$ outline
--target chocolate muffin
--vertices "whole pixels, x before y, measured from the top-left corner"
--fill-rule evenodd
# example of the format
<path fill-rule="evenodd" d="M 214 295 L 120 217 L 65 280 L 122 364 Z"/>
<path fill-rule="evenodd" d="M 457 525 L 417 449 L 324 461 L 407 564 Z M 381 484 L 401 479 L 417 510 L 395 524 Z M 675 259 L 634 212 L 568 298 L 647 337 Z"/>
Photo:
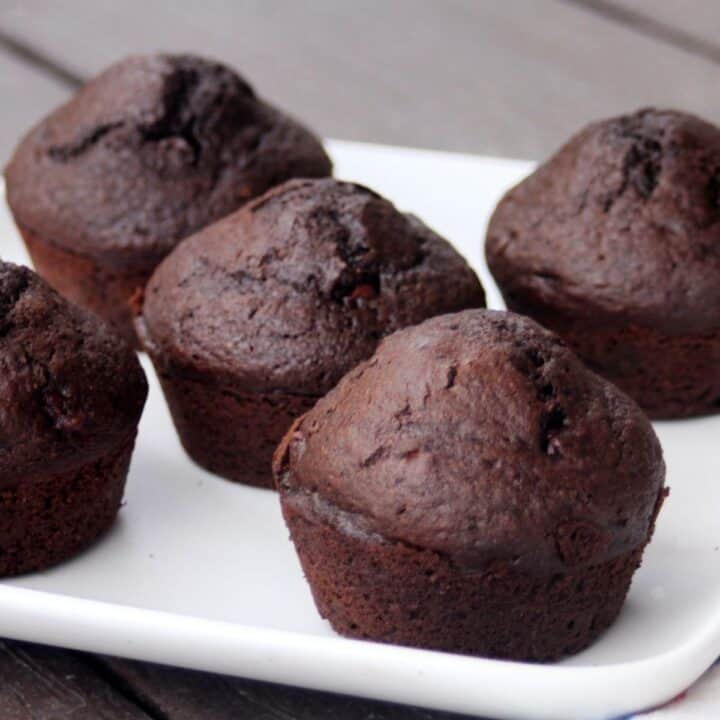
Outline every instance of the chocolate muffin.
<path fill-rule="evenodd" d="M 330 179 L 289 181 L 183 243 L 158 267 L 147 287 L 137 331 L 156 368 L 182 442 L 193 460 L 216 474 L 253 485 L 274 487 L 271 469 L 272 453 L 293 419 L 307 410 L 353 366 L 371 355 L 382 336 L 436 314 L 484 305 L 484 292 L 475 274 L 450 245 L 415 217 L 398 212 L 391 203 L 366 188 Z"/>
<path fill-rule="evenodd" d="M 135 342 L 129 299 L 143 287 L 156 265 L 182 238 L 223 217 L 272 186 L 290 178 L 328 176 L 332 166 L 318 139 L 302 126 L 256 96 L 246 81 L 224 65 L 189 55 L 156 55 L 124 59 L 106 70 L 32 130 L 20 144 L 6 170 L 8 202 L 38 272 L 65 296 L 109 320 L 131 343 Z"/>
<path fill-rule="evenodd" d="M 104 322 L 87 312 L 70 304 L 28 269 L 0 261 L 0 487 L 0 577 L 46 568 L 81 551 L 112 524 L 120 505 L 137 428 L 147 392 L 145 377 L 134 353 Z"/>
<path fill-rule="evenodd" d="M 435 318 L 384 339 L 372 358 L 356 367 L 326 396 L 292 426 L 275 455 L 274 468 L 284 515 L 319 610 L 338 632 L 353 637 L 455 652 L 521 660 L 548 660 L 579 651 L 593 641 L 617 617 L 665 496 L 662 450 L 650 424 L 636 404 L 613 385 L 588 370 L 561 340 L 526 317 L 495 311 L 471 310 Z"/>
<path fill-rule="evenodd" d="M 501 200 L 490 222 L 486 245 L 487 261 L 510 309 L 528 315 L 560 334 L 590 366 L 625 390 L 653 417 L 678 417 L 720 411 L 720 129 L 684 113 L 649 109 L 590 125 Z"/>

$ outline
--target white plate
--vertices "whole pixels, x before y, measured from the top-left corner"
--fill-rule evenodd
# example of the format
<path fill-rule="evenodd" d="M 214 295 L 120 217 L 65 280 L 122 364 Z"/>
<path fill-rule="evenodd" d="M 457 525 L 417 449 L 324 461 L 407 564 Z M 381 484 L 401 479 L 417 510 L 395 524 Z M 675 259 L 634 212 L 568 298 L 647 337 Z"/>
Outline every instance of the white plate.
<path fill-rule="evenodd" d="M 720 417 L 656 424 L 665 451 L 672 493 L 661 514 L 656 533 L 618 622 L 588 650 L 555 666 L 511 663 L 348 640 L 336 636 L 317 614 L 284 525 L 275 493 L 233 485 L 204 472 L 188 461 L 179 444 L 153 374 L 146 361 L 151 387 L 126 493 L 126 503 L 113 530 L 83 555 L 52 570 L 0 583 L 0 636 L 8 637 L 442 709 L 507 718 L 606 718 L 665 702 L 694 681 L 720 653 L 720 458 L 718 447 Z M 390 197 L 401 208 L 414 211 L 453 241 L 479 270 L 494 307 L 500 302 L 480 256 L 486 218 L 501 192 L 531 169 L 529 163 L 337 142 L 329 145 L 340 177 L 362 181 Z M 6 258 L 23 262 L 26 258 L 4 207 L 0 202 L 0 253 Z"/>

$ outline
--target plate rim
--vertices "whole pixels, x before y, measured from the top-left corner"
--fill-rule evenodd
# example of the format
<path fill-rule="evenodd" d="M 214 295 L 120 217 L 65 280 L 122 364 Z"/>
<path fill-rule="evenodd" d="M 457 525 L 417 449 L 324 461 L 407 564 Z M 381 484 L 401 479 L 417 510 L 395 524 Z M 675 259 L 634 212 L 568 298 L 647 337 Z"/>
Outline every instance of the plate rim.
<path fill-rule="evenodd" d="M 267 628 L 8 585 L 0 579 L 0 636 L 8 638 L 286 684 L 467 714 L 482 712 L 500 718 L 574 720 L 580 715 L 601 719 L 654 707 L 672 699 L 699 678 L 720 655 L 720 609 L 697 631 L 678 646 L 644 659 L 585 666 L 522 663 L 467 656 L 350 639 Z M 463 163 L 487 160 L 529 170 L 535 163 L 516 159 L 341 140 L 326 139 L 330 153 L 348 151 L 393 152 Z M 543 707 L 530 709 L 522 693 L 510 693 L 518 667 L 522 667 L 527 683 L 536 687 L 544 698 Z M 417 681 L 441 666 L 446 689 L 442 703 L 432 691 L 432 684 Z M 0 213 L 6 208 L 4 178 L 0 175 Z M 317 662 L 307 663 L 309 643 Z M 374 677 L 372 690 L 368 690 L 368 674 Z M 615 688 L 610 698 L 608 688 Z"/>

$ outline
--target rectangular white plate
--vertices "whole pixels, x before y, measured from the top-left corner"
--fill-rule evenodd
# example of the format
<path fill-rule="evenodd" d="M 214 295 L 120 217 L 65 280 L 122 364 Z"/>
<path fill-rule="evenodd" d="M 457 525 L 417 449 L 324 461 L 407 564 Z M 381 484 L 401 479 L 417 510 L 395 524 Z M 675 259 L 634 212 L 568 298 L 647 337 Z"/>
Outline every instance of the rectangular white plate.
<path fill-rule="evenodd" d="M 205 473 L 185 458 L 151 369 L 146 361 L 151 388 L 128 483 L 125 506 L 111 532 L 81 556 L 51 570 L 0 583 L 0 636 L 8 637 L 442 709 L 507 718 L 605 718 L 663 703 L 693 682 L 720 653 L 720 417 L 656 424 L 666 455 L 671 495 L 662 511 L 655 536 L 618 622 L 590 649 L 562 663 L 544 666 L 488 660 L 349 640 L 338 637 L 317 614 L 284 525 L 275 493 L 234 485 Z M 481 244 L 488 215 L 502 192 L 532 168 L 524 162 L 337 142 L 329 143 L 339 177 L 363 182 L 391 198 L 400 208 L 414 211 L 454 243 L 480 272 L 492 307 L 501 305 L 482 258 Z M 27 261 L 4 205 L 0 202 L 0 253 L 6 260 Z"/>

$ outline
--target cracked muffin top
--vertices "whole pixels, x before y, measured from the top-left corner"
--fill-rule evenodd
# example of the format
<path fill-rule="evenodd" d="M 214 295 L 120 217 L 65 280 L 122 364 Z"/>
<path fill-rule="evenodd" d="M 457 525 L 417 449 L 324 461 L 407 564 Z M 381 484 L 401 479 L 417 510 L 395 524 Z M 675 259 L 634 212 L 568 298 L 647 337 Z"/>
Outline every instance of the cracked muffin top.
<path fill-rule="evenodd" d="M 471 310 L 434 318 L 383 339 L 373 357 L 353 370 L 290 429 L 275 455 L 274 472 L 281 491 L 345 531 L 381 540 L 398 541 L 451 556 L 464 567 L 485 568 L 494 561 L 510 562 L 519 569 L 543 575 L 609 560 L 645 544 L 662 500 L 665 469 L 660 445 L 650 424 L 636 404 L 614 386 L 588 370 L 556 336 L 526 317 L 497 311 Z"/>
<path fill-rule="evenodd" d="M 60 471 L 81 461 L 90 463 L 134 434 L 147 394 L 146 379 L 135 354 L 108 326 L 93 315 L 69 303 L 27 268 L 0 261 L 0 452 L 0 489 Z"/>
<path fill-rule="evenodd" d="M 300 394 L 322 395 L 353 366 L 371 355 L 382 336 L 437 314 L 485 305 L 482 285 L 463 258 L 443 239 L 413 216 L 400 213 L 390 202 L 362 186 L 330 179 L 288 181 L 179 245 L 158 267 L 147 286 L 138 332 L 146 347 L 152 344 L 152 356 L 187 374 L 207 374 L 250 392 L 283 391 Z"/>
<path fill-rule="evenodd" d="M 678 112 L 649 109 L 589 125 L 529 177 L 507 193 L 498 206 L 489 225 L 486 244 L 487 262 L 507 297 L 522 299 L 525 304 L 548 306 L 581 317 L 639 323 L 669 334 L 702 333 L 720 329 L 720 130 L 698 118 Z"/>
<path fill-rule="evenodd" d="M 294 177 L 329 176 L 332 166 L 318 139 L 302 126 L 261 100 L 241 77 L 223 65 L 190 55 L 134 56 L 112 65 L 31 131 L 17 149 L 6 171 L 9 203 L 19 223 L 64 248 L 98 256 L 131 270 L 157 263 L 181 239 L 225 215 L 279 182 Z"/>

